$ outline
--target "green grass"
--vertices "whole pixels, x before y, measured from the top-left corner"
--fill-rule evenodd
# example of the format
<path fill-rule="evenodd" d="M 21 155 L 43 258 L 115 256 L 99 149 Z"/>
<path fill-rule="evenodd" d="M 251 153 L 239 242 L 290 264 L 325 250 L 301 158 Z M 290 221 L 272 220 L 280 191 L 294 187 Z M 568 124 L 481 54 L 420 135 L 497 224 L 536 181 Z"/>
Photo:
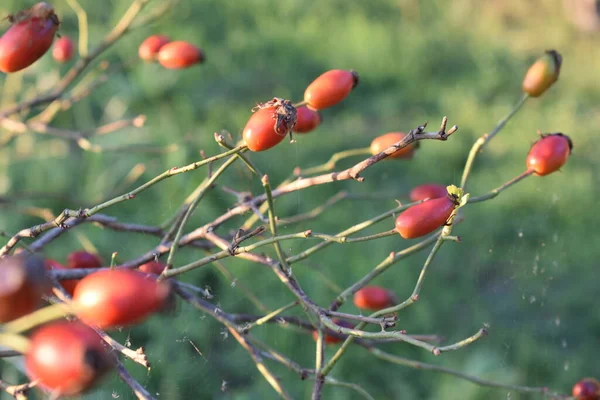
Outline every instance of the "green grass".
<path fill-rule="evenodd" d="M 473 333 L 485 323 L 490 323 L 489 336 L 469 348 L 437 357 L 403 344 L 384 345 L 385 351 L 507 383 L 545 386 L 566 393 L 580 377 L 597 374 L 596 361 L 600 318 L 595 311 L 599 214 L 595 214 L 600 184 L 597 104 L 599 99 L 597 37 L 583 35 L 570 26 L 555 1 L 496 2 L 426 0 L 316 1 L 185 0 L 159 23 L 128 35 L 105 55 L 110 61 L 129 63 L 124 71 L 112 74 L 108 84 L 55 120 L 55 126 L 83 130 L 124 117 L 149 116 L 144 130 L 127 129 L 94 141 L 104 145 L 147 143 L 180 145 L 179 151 L 163 155 L 123 152 L 92 154 L 55 138 L 30 134 L 20 136 L 0 150 L 0 196 L 10 197 L 33 192 L 46 194 L 44 198 L 0 205 L 0 230 L 12 233 L 42 221 L 15 211 L 34 204 L 54 211 L 97 204 L 108 196 L 138 162 L 146 168 L 137 185 L 170 168 L 199 159 L 199 151 L 218 152 L 212 133 L 227 129 L 237 140 L 254 104 L 276 96 L 300 100 L 306 85 L 327 68 L 355 68 L 362 82 L 345 102 L 324 112 L 324 124 L 315 132 L 251 157 L 276 185 L 297 166 L 313 166 L 326 161 L 334 151 L 367 146 L 375 136 L 389 131 L 408 130 L 428 120 L 435 130 L 444 115 L 461 129 L 447 142 L 425 141 L 413 161 L 383 162 L 364 173 L 365 183 L 343 182 L 309 189 L 277 199 L 275 206 L 280 217 L 307 211 L 342 189 L 355 193 L 384 192 L 384 198 L 376 201 L 346 201 L 329 210 L 320 219 L 285 228 L 285 233 L 308 229 L 332 234 L 393 207 L 415 185 L 429 181 L 458 185 L 469 147 L 478 136 L 491 130 L 519 98 L 522 78 L 530 63 L 549 47 L 559 50 L 565 59 L 559 82 L 540 99 L 531 99 L 478 159 L 469 187 L 473 196 L 484 193 L 520 173 L 530 144 L 536 139 L 536 129 L 570 134 L 576 147 L 563 173 L 529 178 L 492 201 L 466 207 L 466 220 L 454 230 L 464 242 L 444 246 L 431 270 L 418 303 L 400 314 L 399 326 L 413 333 L 438 333 L 453 342 Z M 125 360 L 130 371 L 162 399 L 239 399 L 276 398 L 274 393 L 233 338 L 222 336 L 222 327 L 183 304 L 175 317 L 154 317 L 142 325 L 114 334 L 121 340 L 129 336 L 134 347 L 144 345 L 154 366 L 149 373 Z M 508 397 L 508 391 L 481 388 L 452 377 L 386 364 L 358 348 L 350 350 L 331 374 L 338 379 L 358 383 L 378 399 L 499 399 Z M 396 237 L 367 243 L 335 246 L 293 267 L 305 291 L 320 304 L 327 305 L 335 294 L 313 269 L 317 268 L 342 288 L 354 282 L 388 255 L 409 245 Z M 127 222 L 158 224 L 166 220 L 205 176 L 205 169 L 166 180 L 133 200 L 105 211 Z M 47 248 L 46 255 L 61 261 L 87 237 L 107 260 L 115 250 L 124 261 L 152 248 L 156 239 L 81 225 Z M 207 53 L 207 64 L 184 71 L 168 71 L 157 66 L 134 62 L 139 43 L 150 33 L 163 33 L 199 44 Z M 292 300 L 292 296 L 267 269 L 238 260 L 224 260 L 224 264 L 272 310 Z M 56 81 L 60 70 L 48 56 L 21 75 L 0 76 L 2 104 L 30 97 Z M 185 276 L 187 281 L 212 288 L 221 307 L 228 312 L 258 312 L 217 270 L 209 266 Z M 309 336 L 271 326 L 256 328 L 256 335 L 308 368 L 314 365 L 313 341 Z M 388 286 L 402 299 L 410 294 L 426 254 L 422 253 L 399 263 L 374 283 Z M 80 2 L 89 13 L 91 43 L 95 44 L 124 11 L 127 2 L 97 2 L 86 0 Z M 188 227 L 199 226 L 230 207 L 235 198 L 217 189 L 204 198 Z M 224 185 L 261 194 L 261 186 L 240 164 L 227 171 Z M 295 398 L 307 398 L 313 386 L 274 364 L 273 369 Z M 127 400 L 134 396 L 113 377 L 86 399 L 107 399 L 113 392 Z M 76 37 L 76 15 L 62 2 L 54 4 L 64 21 L 62 33 Z M 344 388 L 325 387 L 324 399 L 357 398 Z M 177 256 L 179 266 L 204 255 L 184 248 Z M 5 0 L 1 7 L 8 11 L 23 7 L 20 1 Z M 297 252 L 308 244 L 288 241 L 283 250 Z M 372 229 L 371 233 L 390 229 L 391 219 Z M 245 219 L 239 217 L 224 229 L 236 229 Z M 511 393 L 510 399 L 540 398 Z M 347 304 L 342 311 L 358 311 Z M 197 354 L 188 339 L 203 353 Z"/>

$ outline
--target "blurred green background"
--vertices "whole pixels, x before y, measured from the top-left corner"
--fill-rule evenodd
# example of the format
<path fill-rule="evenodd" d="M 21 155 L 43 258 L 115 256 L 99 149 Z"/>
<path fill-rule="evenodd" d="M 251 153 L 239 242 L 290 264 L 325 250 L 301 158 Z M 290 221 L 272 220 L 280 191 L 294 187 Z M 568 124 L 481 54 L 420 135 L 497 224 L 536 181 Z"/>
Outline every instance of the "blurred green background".
<path fill-rule="evenodd" d="M 444 115 L 461 128 L 448 142 L 426 141 L 413 160 L 383 162 L 365 172 L 365 183 L 346 181 L 290 194 L 275 201 L 281 218 L 310 210 L 342 189 L 357 194 L 380 193 L 378 199 L 344 201 L 314 220 L 287 227 L 282 232 L 314 231 L 333 234 L 394 207 L 415 185 L 430 182 L 458 185 L 468 150 L 477 137 L 493 128 L 519 98 L 522 78 L 529 65 L 546 49 L 555 48 L 565 57 L 559 82 L 540 99 L 531 99 L 478 159 L 469 192 L 480 195 L 524 171 L 524 158 L 538 130 L 568 133 L 576 146 L 564 172 L 528 179 L 493 200 L 465 208 L 465 221 L 454 230 L 464 242 L 445 245 L 433 265 L 418 303 L 401 313 L 399 325 L 410 333 L 443 334 L 451 344 L 489 323 L 489 336 L 468 348 L 437 357 L 405 344 L 385 344 L 385 351 L 506 383 L 543 386 L 568 394 L 574 382 L 585 376 L 599 376 L 600 318 L 597 310 L 598 224 L 598 126 L 600 101 L 598 35 L 582 32 L 569 22 L 561 2 L 550 0 L 521 1 L 435 0 L 304 1 L 294 0 L 183 0 L 163 20 L 129 34 L 102 57 L 120 67 L 96 92 L 57 117 L 53 126 L 86 131 L 105 123 L 142 114 L 148 117 L 144 129 L 130 128 L 91 140 L 102 146 L 153 144 L 165 152 L 128 151 L 86 152 L 68 141 L 43 135 L 0 132 L 0 230 L 9 233 L 44 221 L 30 207 L 46 208 L 56 215 L 63 209 L 91 206 L 128 190 L 171 167 L 180 166 L 219 151 L 212 133 L 227 129 L 237 141 L 254 105 L 277 96 L 299 101 L 307 84 L 329 68 L 357 69 L 362 82 L 343 103 L 323 112 L 325 122 L 315 132 L 251 157 L 275 185 L 290 175 L 295 167 L 322 164 L 336 151 L 367 146 L 375 136 L 389 131 L 408 130 L 428 120 L 435 130 Z M 183 303 L 175 317 L 154 317 L 137 327 L 114 333 L 135 348 L 145 346 L 153 367 L 149 372 L 125 359 L 129 371 L 161 399 L 269 399 L 277 396 L 259 374 L 247 353 L 212 320 Z M 404 368 L 374 358 L 361 348 L 352 348 L 333 371 L 332 377 L 360 384 L 377 399 L 531 399 L 542 396 L 479 387 L 450 376 Z M 336 293 L 323 277 L 345 289 L 390 254 L 414 243 L 393 237 L 361 244 L 335 245 L 296 265 L 293 270 L 305 291 L 321 305 L 328 305 Z M 229 312 L 261 313 L 241 291 L 245 285 L 271 311 L 294 299 L 267 268 L 228 258 L 223 264 L 235 277 L 235 285 L 211 265 L 187 274 L 184 279 L 214 291 L 214 303 Z M 134 199 L 105 210 L 122 221 L 156 225 L 166 221 L 206 174 L 204 169 L 166 180 Z M 74 229 L 46 248 L 46 255 L 63 262 L 68 252 L 81 248 L 96 249 L 107 261 L 115 250 L 123 262 L 151 249 L 158 241 L 152 236 L 119 233 L 89 225 Z M 181 71 L 171 71 L 137 61 L 137 46 L 152 32 L 195 43 L 207 53 L 206 64 Z M 48 90 L 70 66 L 57 66 L 48 55 L 23 73 L 0 76 L 2 106 Z M 308 369 L 314 366 L 314 343 L 310 335 L 266 325 L 252 332 Z M 90 23 L 90 45 L 96 45 L 127 8 L 129 1 L 82 1 Z M 425 256 L 426 251 L 399 263 L 373 283 L 391 288 L 402 300 L 411 293 Z M 200 226 L 231 207 L 236 198 L 217 187 L 203 200 L 187 229 Z M 261 194 L 261 184 L 240 164 L 227 171 L 222 185 Z M 295 398 L 308 398 L 313 386 L 277 364 L 269 364 Z M 132 393 L 113 376 L 85 399 L 133 399 Z M 63 22 L 61 33 L 77 38 L 77 17 L 65 1 L 53 2 Z M 347 389 L 327 386 L 324 399 L 354 399 L 359 395 Z M 177 254 L 179 266 L 204 256 L 203 252 L 186 249 Z M 30 2 L 3 0 L 0 11 L 14 11 L 29 6 Z M 294 254 L 315 242 L 285 242 L 284 250 Z M 24 380 L 2 363 L 3 379 L 14 382 Z M 246 215 L 219 229 L 223 234 L 242 225 Z M 388 219 L 365 233 L 389 230 L 394 220 Z M 343 161 L 339 168 L 351 165 L 360 158 Z M 349 303 L 341 311 L 358 312 Z"/>

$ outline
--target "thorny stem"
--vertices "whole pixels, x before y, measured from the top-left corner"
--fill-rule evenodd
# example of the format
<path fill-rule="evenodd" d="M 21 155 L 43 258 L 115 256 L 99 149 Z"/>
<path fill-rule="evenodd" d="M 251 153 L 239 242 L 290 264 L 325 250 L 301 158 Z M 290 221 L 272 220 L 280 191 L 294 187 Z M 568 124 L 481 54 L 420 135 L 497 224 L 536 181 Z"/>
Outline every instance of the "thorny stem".
<path fill-rule="evenodd" d="M 467 182 L 474 164 L 474 160 L 487 144 L 506 124 L 521 108 L 529 97 L 528 93 L 524 93 L 520 99 L 506 117 L 499 121 L 493 131 L 480 137 L 473 145 L 468 156 L 461 179 L 460 187 L 466 191 Z"/>

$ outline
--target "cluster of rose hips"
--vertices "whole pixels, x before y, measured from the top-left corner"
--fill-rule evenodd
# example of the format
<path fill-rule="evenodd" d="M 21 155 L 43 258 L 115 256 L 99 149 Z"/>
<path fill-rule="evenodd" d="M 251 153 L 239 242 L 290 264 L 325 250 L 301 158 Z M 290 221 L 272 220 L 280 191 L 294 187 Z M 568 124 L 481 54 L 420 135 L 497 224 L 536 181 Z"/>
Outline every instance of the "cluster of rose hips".
<path fill-rule="evenodd" d="M 153 62 L 158 61 L 164 68 L 171 69 L 181 69 L 190 67 L 194 65 L 205 61 L 205 56 L 202 50 L 190 43 L 185 41 L 172 41 L 168 36 L 157 34 L 149 37 L 143 41 L 138 50 L 138 54 L 141 59 L 147 62 Z"/>
<path fill-rule="evenodd" d="M 89 388 L 114 365 L 113 357 L 94 328 L 107 329 L 138 323 L 153 313 L 165 309 L 172 298 L 172 284 L 156 279 L 166 266 L 155 261 L 142 265 L 138 270 L 102 269 L 79 280 L 62 280 L 61 285 L 72 298 L 68 305 L 70 313 L 78 318 L 74 321 L 63 320 L 44 324 L 30 333 L 25 358 L 27 373 L 32 380 L 37 379 L 41 387 L 60 395 L 75 395 Z M 291 101 L 277 98 L 257 106 L 243 130 L 243 140 L 248 149 L 255 152 L 267 150 L 275 146 L 291 133 L 309 133 L 323 122 L 319 111 L 333 106 L 345 99 L 359 82 L 357 72 L 337 69 L 328 71 L 318 77 L 306 88 L 303 101 L 295 105 Z M 42 262 L 37 257 L 21 254 L 0 259 L 0 323 L 9 323 L 33 313 L 50 293 L 50 279 L 46 271 L 64 269 L 97 269 L 103 266 L 102 258 L 82 251 L 69 254 L 65 265 L 49 259 Z M 49 4 L 42 2 L 9 18 L 12 25 L 0 38 L 0 71 L 7 73 L 21 70 L 31 65 L 50 49 L 60 21 Z M 396 218 L 395 229 L 405 239 L 422 237 L 451 222 L 456 210 L 466 201 L 461 190 L 453 186 L 427 184 L 413 188 L 409 199 L 419 203 L 408 208 Z M 186 68 L 204 61 L 204 54 L 199 48 L 185 41 L 172 41 L 164 35 L 152 35 L 139 46 L 139 58 L 149 62 L 158 61 L 164 68 L 175 69 Z M 544 176 L 556 171 L 565 164 L 572 150 L 571 140 L 561 133 L 545 134 L 532 146 L 526 159 L 526 174 Z M 549 51 L 528 70 L 523 83 L 523 91 L 532 97 L 539 97 L 558 79 L 561 63 L 561 56 L 556 51 Z M 359 309 L 375 311 L 392 307 L 398 303 L 392 292 L 382 287 L 367 286 L 354 293 L 354 303 Z M 600 399 L 600 383 L 590 377 L 573 386 L 573 395 L 580 400 Z M 406 133 L 391 132 L 373 139 L 369 149 L 373 156 L 404 140 Z M 73 44 L 67 36 L 56 41 L 52 54 L 55 60 L 62 63 L 70 60 L 73 54 Z M 411 158 L 418 145 L 413 142 L 391 154 L 389 158 Z M 326 332 L 325 343 L 340 343 L 344 336 L 333 332 Z M 336 318 L 336 325 L 352 327 L 350 323 Z"/>
<path fill-rule="evenodd" d="M 114 360 L 107 346 L 93 328 L 108 329 L 139 323 L 151 314 L 168 308 L 172 303 L 172 288 L 170 283 L 158 281 L 156 275 L 161 273 L 165 266 L 158 262 L 154 261 L 143 265 L 138 270 L 102 269 L 79 280 L 62 280 L 62 287 L 73 297 L 67 310 L 77 317 L 77 321 L 62 320 L 44 324 L 31 332 L 25 355 L 26 371 L 31 380 L 38 380 L 41 387 L 58 395 L 75 395 L 89 388 L 114 366 Z M 54 260 L 48 259 L 43 261 L 36 257 L 20 254 L 0 259 L 0 323 L 11 323 L 34 312 L 50 293 L 50 279 L 46 271 L 60 269 L 100 268 L 103 263 L 99 256 L 83 251 L 70 253 L 64 266 Z"/>

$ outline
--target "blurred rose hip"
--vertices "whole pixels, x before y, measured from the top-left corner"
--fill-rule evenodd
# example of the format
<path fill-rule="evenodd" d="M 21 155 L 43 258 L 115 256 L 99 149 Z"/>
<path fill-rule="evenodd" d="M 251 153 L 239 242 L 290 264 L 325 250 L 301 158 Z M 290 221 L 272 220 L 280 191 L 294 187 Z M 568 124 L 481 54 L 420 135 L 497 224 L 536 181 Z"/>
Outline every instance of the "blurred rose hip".
<path fill-rule="evenodd" d="M 324 340 L 326 344 L 336 344 L 344 341 L 347 335 L 339 334 L 337 332 L 333 333 L 331 330 L 326 330 Z M 355 327 L 353 324 L 347 321 L 335 318 L 331 320 L 340 326 L 351 329 Z M 315 341 L 318 339 L 318 332 L 314 330 L 312 334 Z"/>
<path fill-rule="evenodd" d="M 53 270 L 68 270 L 68 268 L 55 260 L 50 259 L 46 259 L 44 262 L 46 270 L 50 271 Z M 61 280 L 60 283 L 67 292 L 72 296 L 75 288 L 79 280 L 75 279 L 68 280 Z"/>
<path fill-rule="evenodd" d="M 50 280 L 45 270 L 43 261 L 37 257 L 24 254 L 14 255 L 0 259 L 0 323 L 4 323 L 28 314 L 36 310 L 42 301 L 42 295 L 46 294 L 50 287 Z"/>
<path fill-rule="evenodd" d="M 319 112 L 312 110 L 305 106 L 297 108 L 297 121 L 294 127 L 293 131 L 297 133 L 307 133 L 315 129 L 319 126 L 322 121 L 322 118 Z"/>
<path fill-rule="evenodd" d="M 132 270 L 119 269 L 121 270 L 104 270 L 88 275 L 79 282 L 75 289 L 72 303 L 79 318 L 84 322 L 104 329 L 133 324 L 140 322 L 154 312 L 161 311 L 169 304 L 171 293 L 171 285 L 167 282 L 160 282 L 144 273 Z"/>
<path fill-rule="evenodd" d="M 204 62 L 205 58 L 204 53 L 197 47 L 185 41 L 173 41 L 162 46 L 158 53 L 158 62 L 164 67 L 168 69 L 178 69 L 187 68 L 200 63 Z"/>
<path fill-rule="evenodd" d="M 43 2 L 39 2 L 29 9 L 20 12 L 15 16 L 9 18 L 13 23 L 9 29 L 0 37 L 0 71 L 7 73 L 15 72 L 23 69 L 31 65 L 45 54 L 52 45 L 56 31 L 59 25 L 59 20 L 50 4 Z"/>
<path fill-rule="evenodd" d="M 378 154 L 406 137 L 406 134 L 401 132 L 391 132 L 377 137 L 371 142 L 370 149 L 372 155 Z M 415 151 L 418 146 L 418 142 L 414 142 L 394 153 L 387 158 L 404 159 L 411 159 L 413 156 Z"/>
<path fill-rule="evenodd" d="M 562 58 L 560 54 L 554 50 L 549 50 L 530 67 L 525 76 L 522 86 L 523 91 L 533 97 L 539 97 L 547 90 L 558 80 L 562 63 Z"/>
<path fill-rule="evenodd" d="M 600 400 L 600 382 L 593 378 L 585 378 L 573 385 L 572 392 L 573 396 L 578 400 Z"/>
<path fill-rule="evenodd" d="M 423 184 L 412 189 L 410 193 L 410 201 L 414 202 L 427 199 L 432 199 L 444 197 L 448 195 L 447 189 L 445 185 L 435 184 Z"/>
<path fill-rule="evenodd" d="M 573 147 L 572 142 L 569 137 L 561 133 L 543 135 L 540 139 L 533 144 L 527 156 L 526 163 L 528 170 L 535 172 L 535 175 L 542 176 L 547 175 L 560 169 L 567 161 L 571 153 Z"/>
<path fill-rule="evenodd" d="M 160 275 L 164 269 L 165 269 L 166 265 L 160 262 L 156 261 L 150 261 L 140 266 L 138 269 L 143 272 L 149 274 Z"/>
<path fill-rule="evenodd" d="M 69 61 L 73 56 L 74 50 L 74 46 L 72 41 L 68 36 L 63 36 L 55 42 L 52 52 L 52 55 L 55 61 L 61 63 L 65 63 Z"/>
<path fill-rule="evenodd" d="M 46 325 L 34 331 L 29 349 L 25 356 L 25 365 L 28 377 L 33 380 L 38 379 L 41 387 L 57 395 L 64 396 L 72 396 L 81 393 L 90 388 L 113 367 L 114 362 L 106 349 L 100 336 L 91 328 L 78 322 L 71 322 L 61 321 Z"/>
<path fill-rule="evenodd" d="M 86 251 L 76 251 L 70 253 L 67 258 L 66 266 L 70 269 L 84 269 L 99 268 L 102 266 L 103 262 L 102 258 L 95 254 L 90 253 Z"/>
<path fill-rule="evenodd" d="M 354 303 L 359 309 L 371 310 L 375 311 L 390 307 L 395 304 L 395 299 L 392 293 L 388 290 L 382 287 L 374 286 L 367 286 L 357 291 L 354 295 Z"/>
<path fill-rule="evenodd" d="M 143 41 L 139 47 L 138 51 L 139 57 L 143 60 L 147 62 L 151 62 L 156 61 L 159 50 L 165 45 L 170 42 L 170 37 L 163 35 L 152 35 Z"/>
<path fill-rule="evenodd" d="M 306 89 L 304 95 L 304 100 L 311 109 L 318 110 L 328 108 L 344 100 L 358 83 L 359 79 L 358 75 L 354 70 L 349 71 L 336 69 L 325 72 L 314 80 Z"/>

